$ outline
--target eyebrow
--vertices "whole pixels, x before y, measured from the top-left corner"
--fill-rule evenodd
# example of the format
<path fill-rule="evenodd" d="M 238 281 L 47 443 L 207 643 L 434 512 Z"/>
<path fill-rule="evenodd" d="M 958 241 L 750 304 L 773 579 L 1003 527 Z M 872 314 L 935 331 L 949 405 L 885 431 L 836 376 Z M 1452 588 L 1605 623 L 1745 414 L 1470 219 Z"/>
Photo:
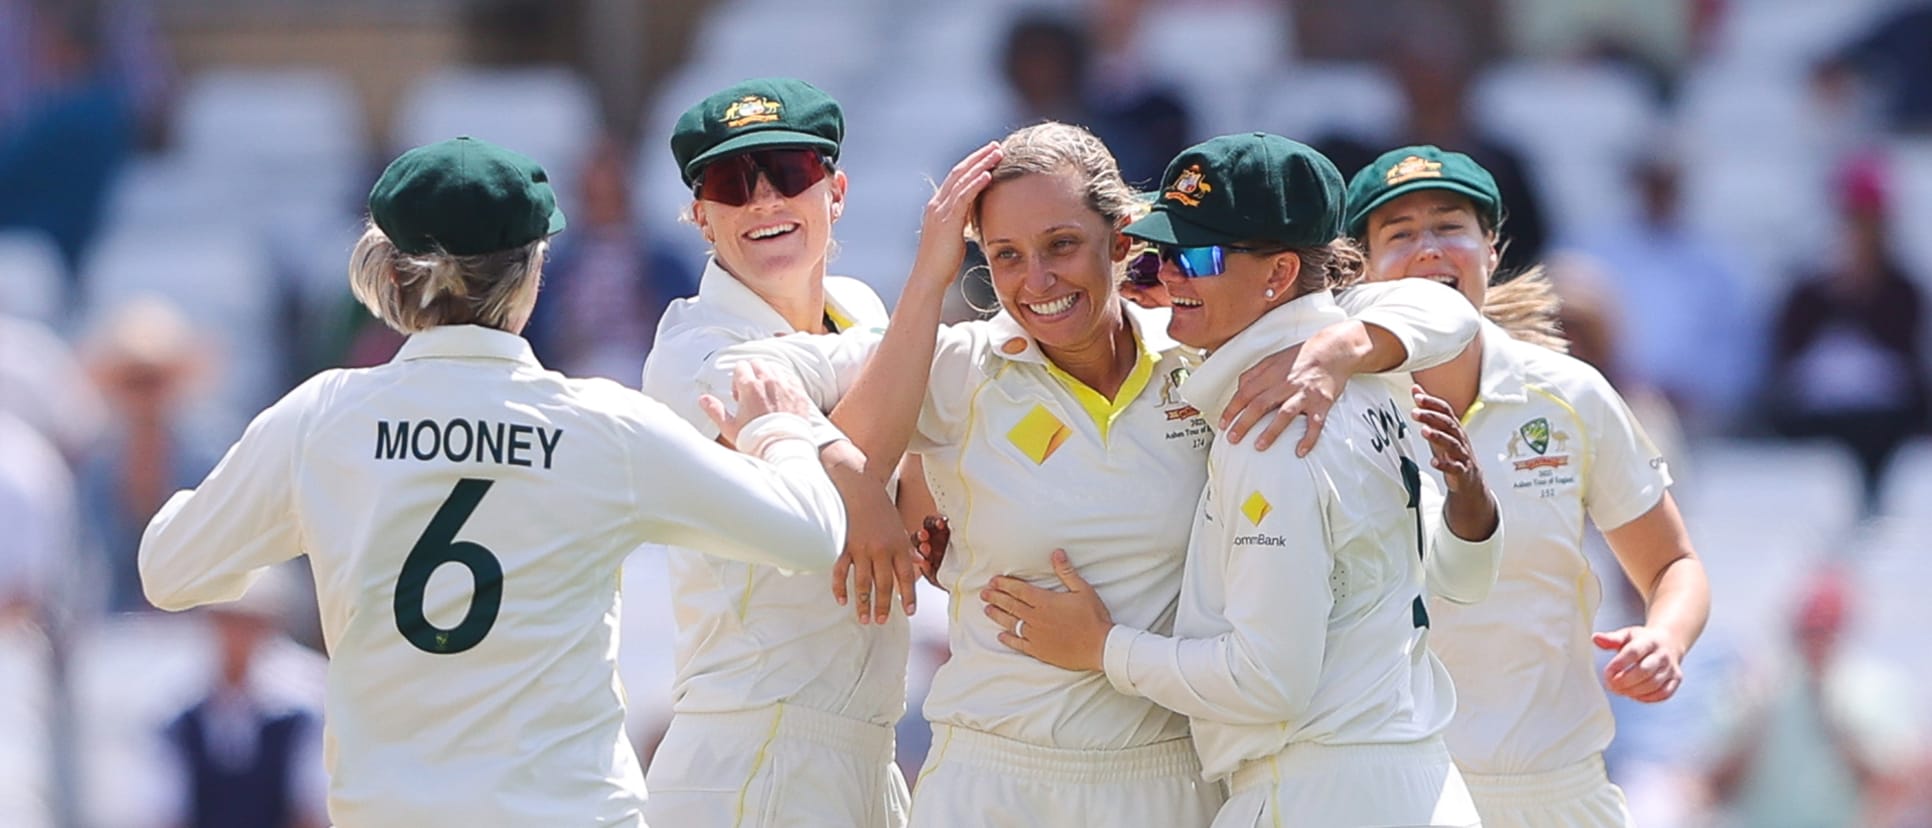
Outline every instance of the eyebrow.
<path fill-rule="evenodd" d="M 1077 223 L 1063 223 L 1049 227 L 1042 231 L 1037 235 L 1047 235 L 1068 230 L 1079 230 L 1084 229 Z M 1013 240 L 1003 237 L 984 240 L 984 245 L 988 246 L 998 244 L 1010 244 Z"/>
<path fill-rule="evenodd" d="M 1454 212 L 1472 212 L 1469 207 L 1459 204 L 1439 205 L 1428 208 L 1426 212 L 1432 217 Z M 1385 219 L 1375 224 L 1374 229 L 1380 229 L 1399 224 L 1409 223 L 1415 220 L 1414 213 L 1404 213 L 1394 217 Z"/>

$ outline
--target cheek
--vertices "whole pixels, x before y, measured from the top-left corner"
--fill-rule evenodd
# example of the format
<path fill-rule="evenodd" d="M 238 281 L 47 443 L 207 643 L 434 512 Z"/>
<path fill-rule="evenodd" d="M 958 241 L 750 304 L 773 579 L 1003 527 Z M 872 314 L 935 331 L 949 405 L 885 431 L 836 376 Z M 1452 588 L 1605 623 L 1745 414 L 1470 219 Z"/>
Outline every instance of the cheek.
<path fill-rule="evenodd" d="M 1382 281 L 1400 278 L 1412 252 L 1410 246 L 1395 244 L 1386 244 L 1373 247 L 1368 253 L 1368 280 L 1373 281 Z"/>

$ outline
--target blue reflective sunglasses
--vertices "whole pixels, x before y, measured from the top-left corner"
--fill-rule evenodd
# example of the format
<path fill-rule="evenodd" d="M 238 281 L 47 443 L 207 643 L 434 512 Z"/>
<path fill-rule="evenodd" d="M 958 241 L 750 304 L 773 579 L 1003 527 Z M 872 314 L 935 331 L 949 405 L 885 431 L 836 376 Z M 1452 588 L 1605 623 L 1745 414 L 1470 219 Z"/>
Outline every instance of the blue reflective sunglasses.
<path fill-rule="evenodd" d="M 1266 251 L 1260 248 L 1231 245 L 1218 245 L 1187 247 L 1158 244 L 1155 248 L 1144 252 L 1129 261 L 1127 268 L 1128 279 L 1132 284 L 1149 287 L 1159 284 L 1159 270 L 1162 262 L 1173 262 L 1186 278 L 1196 278 L 1220 275 L 1226 272 L 1225 251 L 1257 253 Z"/>

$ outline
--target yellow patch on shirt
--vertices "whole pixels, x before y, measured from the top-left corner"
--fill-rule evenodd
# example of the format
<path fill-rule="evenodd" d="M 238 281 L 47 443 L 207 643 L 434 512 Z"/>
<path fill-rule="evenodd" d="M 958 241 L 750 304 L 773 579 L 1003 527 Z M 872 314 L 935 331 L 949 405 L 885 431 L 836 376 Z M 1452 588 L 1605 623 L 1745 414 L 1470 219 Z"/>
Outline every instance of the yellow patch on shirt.
<path fill-rule="evenodd" d="M 1071 435 L 1070 429 L 1043 406 L 1037 404 L 1007 435 L 1010 441 L 1037 464 L 1043 464 Z"/>
<path fill-rule="evenodd" d="M 1259 491 L 1255 491 L 1242 503 L 1241 512 L 1257 527 L 1272 510 L 1272 506 L 1268 501 Z"/>

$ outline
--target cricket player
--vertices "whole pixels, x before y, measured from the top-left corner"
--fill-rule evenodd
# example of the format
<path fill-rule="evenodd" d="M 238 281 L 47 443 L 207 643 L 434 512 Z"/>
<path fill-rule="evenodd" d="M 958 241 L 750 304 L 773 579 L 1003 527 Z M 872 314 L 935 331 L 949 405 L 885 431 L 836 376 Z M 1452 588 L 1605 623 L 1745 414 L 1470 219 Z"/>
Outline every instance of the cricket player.
<path fill-rule="evenodd" d="M 1475 826 L 1477 816 L 1441 738 L 1456 704 L 1447 673 L 1426 647 L 1430 619 L 1422 601 L 1436 481 L 1422 474 L 1408 395 L 1398 379 L 1352 378 L 1329 412 L 1322 438 L 1306 456 L 1262 452 L 1218 434 L 1209 450 L 1206 486 L 1197 503 L 1173 631 L 1118 621 L 1064 552 L 1054 553 L 1060 592 L 1002 576 L 983 594 L 1005 645 L 1066 669 L 1099 672 L 1123 695 L 1142 697 L 1188 716 L 1203 774 L 1231 791 L 1214 826 L 1277 824 L 1333 826 Z M 1361 260 L 1341 234 L 1343 197 L 1340 175 L 1320 153 L 1279 136 L 1254 133 L 1216 138 L 1185 151 L 1169 165 L 1154 212 L 1122 231 L 1157 245 L 1165 264 L 1160 275 L 1173 304 L 1169 335 L 1208 354 L 1181 386 L 1179 395 L 1209 419 L 1220 419 L 1241 374 L 1281 344 L 1299 342 L 1347 316 L 1329 292 L 1359 277 Z M 1418 419 L 1449 484 L 1443 523 L 1456 542 L 1480 548 L 1490 562 L 1500 550 L 1500 520 L 1453 420 L 1425 404 Z M 1481 599 L 1486 582 L 1462 598 Z"/>
<path fill-rule="evenodd" d="M 673 718 L 650 768 L 650 818 L 655 824 L 704 828 L 809 825 L 896 828 L 904 823 L 910 796 L 894 758 L 894 725 L 903 714 L 912 598 L 917 574 L 910 541 L 885 488 L 891 472 L 856 455 L 829 468 L 850 517 L 847 548 L 831 579 L 756 563 L 723 560 L 692 548 L 668 551 L 677 633 Z M 882 301 L 861 281 L 826 274 L 834 224 L 843 210 L 847 178 L 835 168 L 845 127 L 840 105 L 822 90 L 794 78 L 748 80 L 711 95 L 682 114 L 671 140 L 673 155 L 694 198 L 688 215 L 713 249 L 696 296 L 673 301 L 662 318 L 643 374 L 643 389 L 712 437 L 721 437 L 699 407 L 712 358 L 729 345 L 796 332 L 832 333 L 882 330 L 887 320 Z M 848 563 L 856 585 L 844 606 Z M 894 612 L 894 592 L 905 602 Z"/>
<path fill-rule="evenodd" d="M 572 380 L 542 368 L 519 333 L 534 307 L 547 240 L 565 226 L 544 170 L 527 157 L 464 137 L 413 149 L 389 165 L 369 196 L 370 226 L 351 255 L 351 283 L 358 300 L 409 340 L 392 362 L 372 369 L 323 371 L 262 413 L 199 488 L 175 494 L 151 521 L 140 544 L 139 567 L 148 600 L 170 611 L 240 598 L 266 566 L 307 554 L 314 571 L 329 663 L 325 738 L 330 816 L 340 826 L 642 826 L 646 789 L 624 729 L 623 693 L 616 677 L 618 563 L 641 542 L 674 542 L 718 556 L 800 571 L 827 570 L 841 547 L 845 516 L 818 454 L 830 431 L 808 424 L 812 410 L 795 388 L 746 366 L 738 379 L 737 417 L 724 420 L 718 400 L 703 403 L 743 455 L 719 447 L 659 404 L 607 380 Z"/>
<path fill-rule="evenodd" d="M 1614 735 L 1614 721 L 1595 670 L 1593 646 L 1616 653 L 1602 673 L 1607 689 L 1644 703 L 1668 700 L 1683 680 L 1681 662 L 1707 622 L 1709 585 L 1669 491 L 1669 470 L 1615 389 L 1593 367 L 1563 354 L 1514 339 L 1502 328 L 1486 321 L 1480 337 L 1457 359 L 1415 376 L 1425 389 L 1449 402 L 1475 446 L 1484 477 L 1496 488 L 1508 528 L 1502 572 L 1490 600 L 1475 606 L 1431 605 L 1432 646 L 1455 678 L 1460 703 L 1446 738 L 1487 826 L 1499 828 L 1626 828 L 1631 822 L 1622 792 L 1607 779 L 1601 755 Z M 1424 145 L 1391 149 L 1351 178 L 1347 230 L 1366 246 L 1371 280 L 1424 279 L 1452 285 L 1479 309 L 1540 279 L 1537 274 L 1491 288 L 1499 253 L 1503 207 L 1494 178 L 1466 155 Z M 1596 525 L 1648 606 L 1644 624 L 1608 632 L 1592 632 L 1602 590 L 1583 549 L 1585 518 Z"/>
<path fill-rule="evenodd" d="M 1180 386 L 1199 361 L 1196 352 L 1167 336 L 1167 315 L 1127 305 L 1114 288 L 1123 273 L 1148 264 L 1119 229 L 1145 211 L 1100 140 L 1080 127 L 1050 122 L 1022 128 L 999 141 L 1000 159 L 987 175 L 969 155 L 938 188 L 921 232 L 921 257 L 884 339 L 861 348 L 864 337 L 791 336 L 734 346 L 721 359 L 769 359 L 799 374 L 816 401 L 842 395 L 835 418 L 853 407 L 861 420 L 904 422 L 951 528 L 955 551 L 945 558 L 939 577 L 957 596 L 949 626 L 953 658 L 940 669 L 924 707 L 935 738 L 914 798 L 913 826 L 1206 825 L 1221 805 L 1222 785 L 1204 780 L 1182 716 L 1141 695 L 1122 693 L 1098 673 L 1063 670 L 1017 653 L 998 638 L 1006 629 L 971 600 L 996 576 L 1052 585 L 1051 549 L 1062 547 L 1124 624 L 1167 630 L 1181 589 L 1192 512 L 1208 473 L 1209 420 L 1180 396 Z M 1477 315 L 1447 289 L 1417 284 L 1414 291 L 1360 290 L 1361 314 L 1310 336 L 1301 354 L 1344 378 L 1357 369 L 1434 364 L 1461 350 L 1474 333 Z M 992 319 L 935 329 L 941 298 L 958 266 L 964 218 L 951 209 L 982 186 L 981 195 L 968 201 L 972 231 L 986 252 L 1003 312 Z M 914 388 L 910 408 L 872 394 Z M 1483 557 L 1478 581 L 1493 581 L 1493 556 Z M 1427 307 L 1446 314 L 1431 324 Z"/>

